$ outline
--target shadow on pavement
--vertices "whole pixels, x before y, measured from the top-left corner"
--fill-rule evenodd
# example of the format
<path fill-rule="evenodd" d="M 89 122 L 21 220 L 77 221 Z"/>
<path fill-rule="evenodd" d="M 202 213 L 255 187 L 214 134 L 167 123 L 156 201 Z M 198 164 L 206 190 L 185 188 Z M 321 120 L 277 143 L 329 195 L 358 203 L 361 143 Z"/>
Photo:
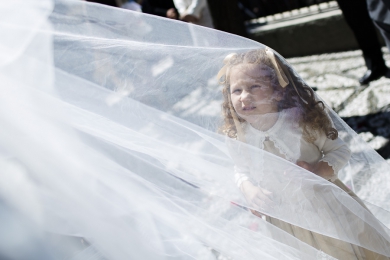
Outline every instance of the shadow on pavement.
<path fill-rule="evenodd" d="M 357 133 L 369 132 L 376 136 L 381 136 L 390 139 L 390 112 L 380 112 L 361 116 L 357 116 L 341 118 Z M 385 159 L 390 159 L 390 142 L 388 142 L 376 151 Z"/>

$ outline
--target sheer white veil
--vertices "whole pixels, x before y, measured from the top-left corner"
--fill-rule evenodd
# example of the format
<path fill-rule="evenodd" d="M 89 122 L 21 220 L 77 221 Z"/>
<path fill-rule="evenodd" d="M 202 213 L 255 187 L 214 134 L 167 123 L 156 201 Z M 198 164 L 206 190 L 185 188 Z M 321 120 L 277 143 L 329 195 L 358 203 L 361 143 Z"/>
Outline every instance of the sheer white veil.
<path fill-rule="evenodd" d="M 390 220 L 389 165 L 366 144 L 333 112 L 329 114 L 340 137 L 352 151 L 352 157 L 339 174 L 340 179 L 349 183 L 373 214 L 368 211 L 338 187 L 290 162 L 251 146 L 217 133 L 222 121 L 221 106 L 223 99 L 217 75 L 227 54 L 265 48 L 262 44 L 247 39 L 199 26 L 81 1 L 49 0 L 16 0 L 0 2 L 0 89 L 0 120 L 2 128 L 0 132 L 0 214 L 4 231 L 0 236 L 0 255 L 12 259 L 56 259 L 60 256 L 75 259 L 215 259 L 219 254 L 234 259 L 333 259 L 251 213 L 248 208 L 259 210 L 264 214 L 317 233 L 351 243 L 390 257 Z M 256 156 L 263 163 L 254 165 L 263 176 L 260 185 L 273 193 L 272 203 L 256 208 L 248 204 L 234 182 L 234 159 L 229 151 L 232 146 Z"/>

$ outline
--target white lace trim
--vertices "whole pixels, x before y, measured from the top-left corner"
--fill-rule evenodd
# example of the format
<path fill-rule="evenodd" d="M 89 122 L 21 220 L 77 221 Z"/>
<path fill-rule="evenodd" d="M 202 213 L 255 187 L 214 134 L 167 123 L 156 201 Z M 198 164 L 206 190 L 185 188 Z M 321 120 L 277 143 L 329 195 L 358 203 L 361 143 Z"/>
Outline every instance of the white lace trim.
<path fill-rule="evenodd" d="M 264 150 L 264 142 L 266 138 L 266 136 L 263 136 L 257 135 L 255 140 L 256 140 L 259 145 L 260 143 L 260 147 L 259 148 L 263 150 Z"/>
<path fill-rule="evenodd" d="M 335 158 L 325 156 L 324 158 L 320 159 L 320 161 L 323 161 L 328 163 L 330 167 L 331 166 L 333 168 L 334 172 L 338 172 L 337 162 Z"/>
<path fill-rule="evenodd" d="M 240 189 L 242 182 L 249 180 L 250 180 L 249 176 L 245 174 L 241 173 L 236 173 L 234 177 L 235 177 L 235 182 Z"/>
<path fill-rule="evenodd" d="M 324 158 L 319 161 L 325 162 L 333 169 L 334 173 L 330 179 L 329 180 L 333 182 L 337 179 L 338 175 L 337 172 L 338 172 L 335 167 L 334 164 L 334 160 L 331 158 Z"/>
<path fill-rule="evenodd" d="M 285 156 L 285 159 L 291 162 L 295 163 L 296 159 L 295 161 L 292 157 L 291 158 L 285 150 L 285 146 L 278 143 L 274 138 L 270 137 L 269 136 L 269 140 L 272 141 L 275 147 L 276 148 L 280 151 L 279 152 Z M 281 147 L 283 146 L 284 148 Z"/>
<path fill-rule="evenodd" d="M 272 141 L 275 147 L 281 154 L 285 156 L 285 159 L 291 162 L 295 163 L 296 159 L 292 158 L 289 154 L 288 150 L 285 145 L 278 142 L 274 137 L 270 136 L 264 136 L 256 134 L 250 133 L 253 134 L 253 135 L 251 139 L 254 140 L 256 140 L 255 145 L 257 147 L 263 150 L 264 150 L 264 143 L 267 137 L 268 137 L 269 141 Z"/>

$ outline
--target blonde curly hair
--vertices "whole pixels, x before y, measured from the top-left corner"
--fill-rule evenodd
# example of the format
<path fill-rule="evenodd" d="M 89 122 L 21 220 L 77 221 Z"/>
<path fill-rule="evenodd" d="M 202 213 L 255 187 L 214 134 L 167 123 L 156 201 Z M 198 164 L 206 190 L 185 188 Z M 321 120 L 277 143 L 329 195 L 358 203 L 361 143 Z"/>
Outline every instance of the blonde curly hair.
<path fill-rule="evenodd" d="M 281 61 L 278 55 L 274 55 L 277 64 L 287 77 L 288 83 L 285 88 L 281 87 L 275 76 L 273 87 L 275 92 L 279 92 L 283 98 L 277 103 L 279 112 L 285 109 L 294 108 L 298 108 L 299 114 L 299 124 L 303 129 L 304 133 L 304 137 L 307 141 L 313 143 L 316 139 L 316 132 L 323 132 L 329 139 L 333 140 L 337 138 L 338 134 L 337 130 L 333 127 L 332 122 L 325 110 L 325 106 L 323 102 L 317 100 L 312 89 L 299 79 L 288 65 Z M 224 99 L 222 106 L 222 111 L 224 119 L 224 123 L 218 131 L 232 138 L 237 138 L 237 129 L 234 121 L 234 117 L 241 123 L 246 121 L 239 117 L 234 109 L 230 99 L 230 83 L 229 81 L 231 68 L 240 64 L 254 64 L 265 65 L 271 68 L 275 71 L 277 69 L 267 53 L 265 49 L 259 49 L 240 54 L 230 54 L 225 59 L 225 66 L 219 82 L 223 87 L 222 91 Z"/>

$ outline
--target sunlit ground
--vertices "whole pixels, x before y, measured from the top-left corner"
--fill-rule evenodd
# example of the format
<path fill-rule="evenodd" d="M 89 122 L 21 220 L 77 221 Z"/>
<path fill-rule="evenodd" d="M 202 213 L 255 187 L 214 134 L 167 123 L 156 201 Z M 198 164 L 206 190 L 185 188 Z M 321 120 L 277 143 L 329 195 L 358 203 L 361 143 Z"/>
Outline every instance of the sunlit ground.
<path fill-rule="evenodd" d="M 358 79 L 365 73 L 366 69 L 360 50 L 344 52 L 318 55 L 287 59 L 310 86 L 317 89 L 317 92 L 324 101 L 330 106 L 367 142 L 386 159 L 390 159 L 390 150 L 388 142 L 390 137 L 390 79 L 383 77 L 380 79 L 372 82 L 367 86 L 360 86 Z M 387 48 L 383 48 L 384 56 L 388 66 L 390 66 L 390 55 Z"/>

